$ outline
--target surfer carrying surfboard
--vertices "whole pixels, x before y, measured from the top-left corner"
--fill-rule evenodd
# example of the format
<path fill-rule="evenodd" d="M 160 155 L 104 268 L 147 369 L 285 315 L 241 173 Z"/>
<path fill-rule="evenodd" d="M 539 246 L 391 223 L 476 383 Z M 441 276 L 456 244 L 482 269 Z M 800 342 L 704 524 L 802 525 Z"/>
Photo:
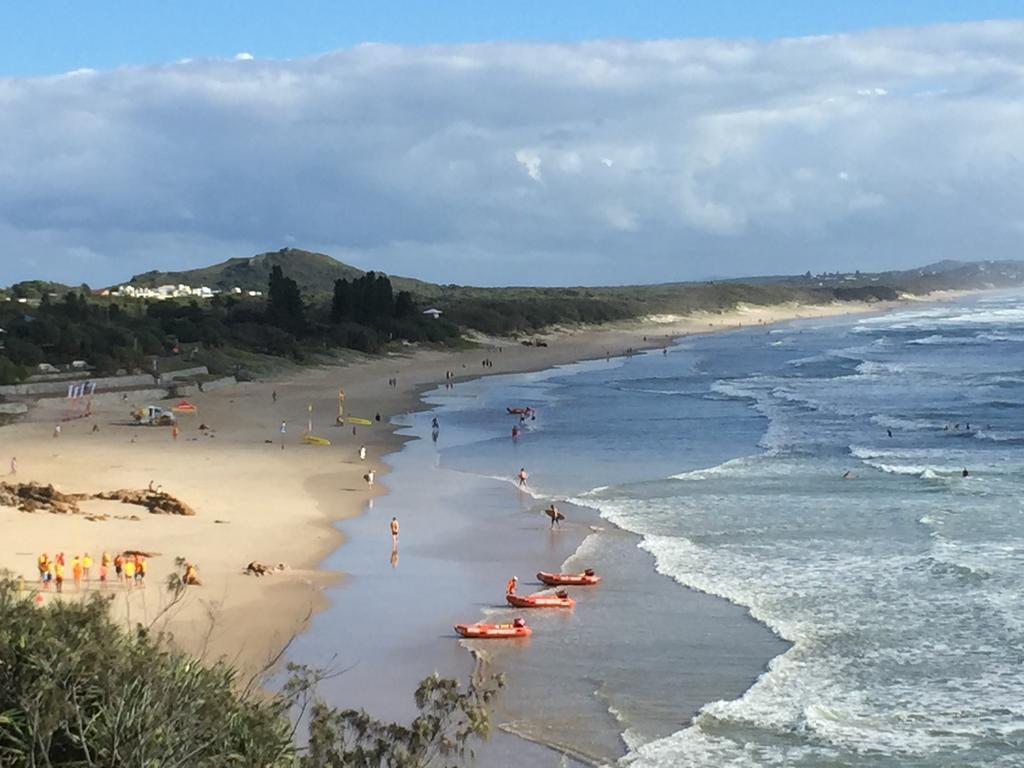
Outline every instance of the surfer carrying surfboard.
<path fill-rule="evenodd" d="M 551 528 L 553 528 L 560 525 L 560 521 L 565 519 L 564 514 L 557 509 L 554 503 L 553 503 L 544 511 L 549 517 L 551 521 Z"/>

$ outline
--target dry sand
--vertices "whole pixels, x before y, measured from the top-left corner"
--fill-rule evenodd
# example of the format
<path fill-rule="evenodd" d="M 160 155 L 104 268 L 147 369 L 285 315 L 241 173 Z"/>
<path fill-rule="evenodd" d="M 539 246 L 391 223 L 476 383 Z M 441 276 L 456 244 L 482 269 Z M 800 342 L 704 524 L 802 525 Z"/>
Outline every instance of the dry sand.
<path fill-rule="evenodd" d="M 161 516 L 110 502 L 86 502 L 89 511 L 139 518 L 90 521 L 84 517 L 23 512 L 0 506 L 0 569 L 9 569 L 35 584 L 35 559 L 40 552 L 90 553 L 98 564 L 100 552 L 136 549 L 160 553 L 151 558 L 147 588 L 127 590 L 113 583 L 109 588 L 116 616 L 131 624 L 141 622 L 168 629 L 184 649 L 211 658 L 226 657 L 252 672 L 269 663 L 291 636 L 301 631 L 312 613 L 324 605 L 323 586 L 344 576 L 317 569 L 324 557 L 343 542 L 332 523 L 359 514 L 372 494 L 384 491 L 380 483 L 370 490 L 362 476 L 371 466 L 379 477 L 387 471 L 379 459 L 402 443 L 387 421 L 391 416 L 419 406 L 419 392 L 444 382 L 446 370 L 458 378 L 541 369 L 563 363 L 662 345 L 676 336 L 799 318 L 877 311 L 892 305 L 846 303 L 818 306 L 742 307 L 730 313 L 656 318 L 609 328 L 563 330 L 543 335 L 548 347 L 527 347 L 509 340 L 481 340 L 485 346 L 462 352 L 423 350 L 364 359 L 344 366 L 307 369 L 284 381 L 241 384 L 192 398 L 199 414 L 180 416 L 181 434 L 175 441 L 167 428 L 125 426 L 129 404 L 106 396 L 91 418 L 67 422 L 59 439 L 51 436 L 66 404 L 59 400 L 41 401 L 23 422 L 0 428 L 0 468 L 17 456 L 17 481 L 51 483 L 63 492 L 94 492 L 123 488 L 146 488 L 151 481 L 195 508 L 196 517 Z M 176 571 L 174 560 L 179 556 L 197 564 L 204 586 L 187 588 L 184 600 L 170 606 L 165 582 Z M 369 427 L 335 427 L 338 387 L 346 389 L 346 414 L 384 420 Z M 306 446 L 300 439 L 312 404 L 314 433 L 332 440 L 332 446 Z M 242 573 L 250 560 L 287 566 L 275 575 L 259 578 Z M 201 422 L 213 427 L 212 438 L 197 430 Z M 368 462 L 359 461 L 358 447 L 367 445 Z M 100 589 L 96 582 L 84 585 L 82 594 Z M 278 430 L 282 419 L 288 423 L 283 442 Z M 481 367 L 484 357 L 494 361 L 493 368 Z M 396 376 L 398 387 L 387 385 Z"/>

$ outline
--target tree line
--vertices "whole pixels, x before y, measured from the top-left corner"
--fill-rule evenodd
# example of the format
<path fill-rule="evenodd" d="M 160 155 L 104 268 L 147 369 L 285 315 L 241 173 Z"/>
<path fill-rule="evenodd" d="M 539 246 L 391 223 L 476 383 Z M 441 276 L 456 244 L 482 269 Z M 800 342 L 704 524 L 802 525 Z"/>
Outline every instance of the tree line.
<path fill-rule="evenodd" d="M 393 341 L 428 342 L 449 345 L 457 343 L 460 331 L 453 323 L 422 316 L 410 292 L 394 292 L 389 277 L 372 271 L 354 280 L 337 280 L 330 302 L 313 300 L 305 297 L 297 284 L 276 265 L 270 274 L 266 299 L 220 295 L 201 303 L 195 300 L 131 301 L 96 296 L 84 290 L 70 290 L 55 299 L 46 291 L 36 303 L 1 302 L 0 312 L 0 384 L 20 381 L 40 363 L 66 364 L 81 359 L 93 366 L 98 375 L 145 368 L 146 357 L 169 354 L 186 345 L 231 349 L 289 358 L 300 363 L 313 353 L 345 348 L 372 353 Z"/>

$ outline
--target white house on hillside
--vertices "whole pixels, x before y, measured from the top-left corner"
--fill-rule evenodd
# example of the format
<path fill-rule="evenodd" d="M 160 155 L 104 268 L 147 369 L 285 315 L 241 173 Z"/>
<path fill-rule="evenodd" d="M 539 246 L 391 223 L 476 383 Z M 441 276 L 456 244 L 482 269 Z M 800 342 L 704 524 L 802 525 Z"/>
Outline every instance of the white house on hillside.
<path fill-rule="evenodd" d="M 423 311 L 422 314 L 430 316 L 436 320 L 438 318 L 443 314 L 442 311 L 435 308 L 430 308 Z"/>

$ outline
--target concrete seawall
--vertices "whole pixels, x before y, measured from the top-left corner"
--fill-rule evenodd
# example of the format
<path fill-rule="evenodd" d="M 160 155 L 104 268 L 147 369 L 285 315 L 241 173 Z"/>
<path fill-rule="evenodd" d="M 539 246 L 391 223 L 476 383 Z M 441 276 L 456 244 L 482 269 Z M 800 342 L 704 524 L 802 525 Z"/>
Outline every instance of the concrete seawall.
<path fill-rule="evenodd" d="M 154 386 L 167 385 L 175 381 L 208 375 L 208 370 L 204 365 L 165 373 L 158 377 L 147 374 L 94 378 L 84 374 L 73 382 L 67 380 L 57 381 L 39 381 L 21 384 L 0 386 L 0 397 L 32 397 L 65 396 L 71 383 L 82 383 L 88 381 L 96 384 L 96 392 L 137 388 L 141 389 Z"/>

